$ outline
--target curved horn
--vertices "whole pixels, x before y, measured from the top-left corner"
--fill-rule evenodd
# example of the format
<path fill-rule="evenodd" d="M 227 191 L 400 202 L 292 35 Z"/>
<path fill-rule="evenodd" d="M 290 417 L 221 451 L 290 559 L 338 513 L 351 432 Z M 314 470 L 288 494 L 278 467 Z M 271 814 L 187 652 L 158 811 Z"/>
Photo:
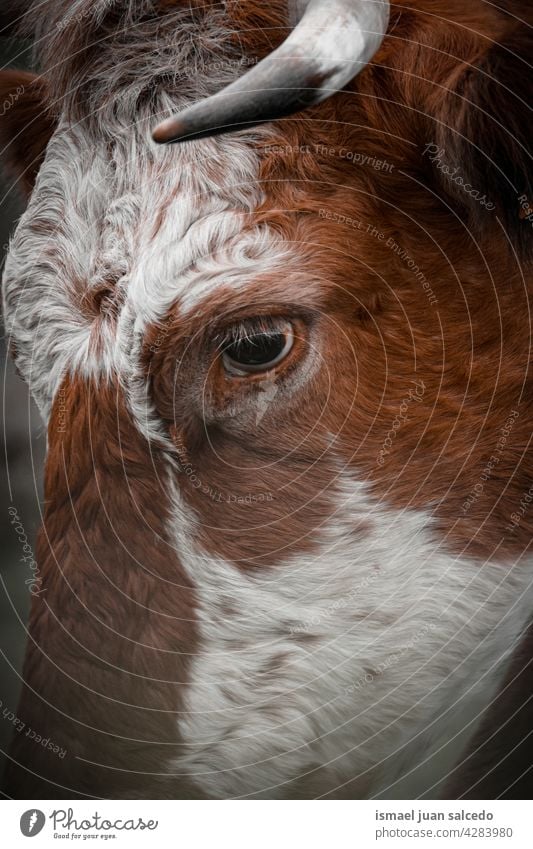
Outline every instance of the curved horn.
<path fill-rule="evenodd" d="M 343 87 L 367 65 L 383 40 L 388 24 L 390 8 L 389 0 L 291 0 L 290 5 L 298 24 L 282 45 L 242 77 L 216 95 L 191 106 L 181 113 L 160 123 L 153 132 L 153 139 L 159 143 L 179 142 L 238 130 L 289 115 L 322 101 Z"/>
<path fill-rule="evenodd" d="M 22 22 L 25 14 L 29 8 L 29 2 L 24 2 L 21 0 L 5 0 L 2 4 L 3 8 L 0 11 L 0 37 L 6 37 L 12 35 L 13 33 Z"/>

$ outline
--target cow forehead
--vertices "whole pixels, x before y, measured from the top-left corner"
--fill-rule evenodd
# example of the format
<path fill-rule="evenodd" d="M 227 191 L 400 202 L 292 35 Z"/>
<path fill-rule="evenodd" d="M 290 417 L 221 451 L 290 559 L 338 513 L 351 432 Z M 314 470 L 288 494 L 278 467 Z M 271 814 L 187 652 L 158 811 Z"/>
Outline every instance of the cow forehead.
<path fill-rule="evenodd" d="M 6 263 L 4 285 L 8 330 L 16 344 L 18 365 L 45 416 L 66 370 L 92 376 L 129 371 L 136 342 L 151 323 L 162 321 L 174 304 L 187 313 L 222 286 L 240 288 L 271 271 L 286 271 L 292 249 L 268 227 L 254 225 L 253 214 L 264 200 L 259 181 L 259 156 L 249 138 L 222 138 L 164 148 L 158 147 L 149 139 L 150 121 L 140 120 L 128 136 L 114 141 L 89 139 L 78 129 L 60 125 L 50 144 L 30 204 L 16 231 Z M 100 309 L 103 297 L 114 303 L 108 313 Z"/>

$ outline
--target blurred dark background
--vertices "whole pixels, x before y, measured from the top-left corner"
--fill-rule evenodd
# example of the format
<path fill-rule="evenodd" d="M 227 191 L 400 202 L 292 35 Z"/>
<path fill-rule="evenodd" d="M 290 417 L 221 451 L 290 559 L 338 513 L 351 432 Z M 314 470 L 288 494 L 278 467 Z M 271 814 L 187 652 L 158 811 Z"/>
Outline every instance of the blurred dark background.
<path fill-rule="evenodd" d="M 16 712 L 26 634 L 26 624 L 31 596 L 24 581 L 32 574 L 29 565 L 23 562 L 23 546 L 11 522 L 10 507 L 15 508 L 33 552 L 42 503 L 42 476 L 46 437 L 40 416 L 30 399 L 27 386 L 19 379 L 7 354 L 7 341 L 2 323 L 0 354 L 2 382 L 2 422 L 0 524 L 0 774 L 3 768 L 4 754 L 13 730 L 13 723 L 9 717 L 9 711 Z M 7 174 L 0 172 L 0 258 L 2 270 L 9 238 L 24 207 L 23 200 L 17 187 Z M 29 58 L 24 43 L 0 39 L 0 66 L 29 67 Z"/>

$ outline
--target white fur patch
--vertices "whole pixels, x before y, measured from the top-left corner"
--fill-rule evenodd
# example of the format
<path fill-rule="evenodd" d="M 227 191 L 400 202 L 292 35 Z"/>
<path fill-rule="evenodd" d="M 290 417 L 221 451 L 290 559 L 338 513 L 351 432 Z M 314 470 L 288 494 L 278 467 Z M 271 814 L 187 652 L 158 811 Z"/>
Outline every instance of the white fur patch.
<path fill-rule="evenodd" d="M 60 127 L 52 140 L 32 198 L 14 236 L 6 264 L 4 282 L 7 329 L 16 342 L 18 363 L 45 417 L 65 371 L 94 376 L 122 375 L 126 379 L 133 371 L 146 324 L 162 320 L 174 303 L 182 301 L 184 310 L 189 310 L 219 286 L 245 286 L 255 275 L 287 267 L 288 251 L 279 238 L 264 228 L 252 228 L 243 236 L 241 232 L 261 200 L 257 157 L 246 141 L 231 139 L 201 142 L 167 149 L 155 148 L 146 135 L 144 154 L 134 131 L 130 140 L 116 144 L 112 159 L 107 152 L 108 142 L 93 147 L 78 129 Z M 122 298 L 117 328 L 108 317 L 93 318 L 84 311 L 84 300 L 99 287 L 107 285 Z"/>
<path fill-rule="evenodd" d="M 186 772 L 215 797 L 283 797 L 290 794 L 292 782 L 313 776 L 315 792 L 327 792 L 358 776 L 367 795 L 395 796 L 395 782 L 463 728 L 473 733 L 481 705 L 488 703 L 510 652 L 531 610 L 531 568 L 456 558 L 446 553 L 431 532 L 431 521 L 425 513 L 393 510 L 375 504 L 364 486 L 343 477 L 340 483 L 337 515 L 322 535 L 320 554 L 302 555 L 272 569 L 247 572 L 192 547 L 188 531 L 192 519 L 175 491 L 175 519 L 171 530 L 180 559 L 194 583 L 199 604 L 197 612 L 201 639 L 186 697 L 187 715 L 178 723 L 189 753 L 173 766 L 178 773 Z M 453 758 L 431 762 L 430 783 L 423 770 L 413 774 L 408 791 L 415 797 L 426 792 L 436 795 L 436 786 L 462 752 L 457 739 L 448 746 Z M 382 762 L 380 778 L 369 786 L 364 771 Z M 353 531 L 363 520 L 371 528 L 363 539 Z"/>
<path fill-rule="evenodd" d="M 71 92 L 65 96 L 65 112 L 47 150 L 30 203 L 15 232 L 5 266 L 3 285 L 7 329 L 16 344 L 18 368 L 29 384 L 45 419 L 65 372 L 106 379 L 117 374 L 133 396 L 130 404 L 145 422 L 150 416 L 139 380 L 139 360 L 146 324 L 162 321 L 175 303 L 185 311 L 194 310 L 219 287 L 238 288 L 249 285 L 260 274 L 299 269 L 295 249 L 268 227 L 254 224 L 253 215 L 263 200 L 255 142 L 272 134 L 267 127 L 231 136 L 162 147 L 152 141 L 151 132 L 162 115 L 174 113 L 224 87 L 247 69 L 229 43 L 226 17 L 220 8 L 203 19 L 200 36 L 196 18 L 186 6 L 161 21 L 156 40 L 145 3 L 137 2 L 135 13 L 148 19 L 131 30 L 129 46 L 106 40 L 92 65 L 91 119 L 78 126 L 70 120 Z M 116 314 L 93 316 L 87 309 L 91 294 L 107 286 L 117 297 Z M 105 13 L 106 5 L 79 4 L 87 24 Z M 76 28 L 77 13 L 62 20 L 62 33 Z M 143 88 L 150 89 L 151 97 L 138 100 Z M 144 431 L 154 432 L 153 422 Z"/>

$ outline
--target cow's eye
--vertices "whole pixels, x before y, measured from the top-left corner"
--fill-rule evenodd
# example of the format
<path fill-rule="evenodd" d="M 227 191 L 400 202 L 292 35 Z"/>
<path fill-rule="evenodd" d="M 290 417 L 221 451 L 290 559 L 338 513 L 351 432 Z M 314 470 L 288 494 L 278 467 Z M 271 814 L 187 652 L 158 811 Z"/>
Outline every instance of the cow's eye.
<path fill-rule="evenodd" d="M 225 339 L 222 346 L 222 357 L 225 370 L 230 374 L 240 376 L 264 372 L 270 370 L 282 362 L 291 350 L 294 342 L 294 332 L 290 323 L 285 320 L 267 325 L 249 326 L 244 325 L 233 329 Z"/>

